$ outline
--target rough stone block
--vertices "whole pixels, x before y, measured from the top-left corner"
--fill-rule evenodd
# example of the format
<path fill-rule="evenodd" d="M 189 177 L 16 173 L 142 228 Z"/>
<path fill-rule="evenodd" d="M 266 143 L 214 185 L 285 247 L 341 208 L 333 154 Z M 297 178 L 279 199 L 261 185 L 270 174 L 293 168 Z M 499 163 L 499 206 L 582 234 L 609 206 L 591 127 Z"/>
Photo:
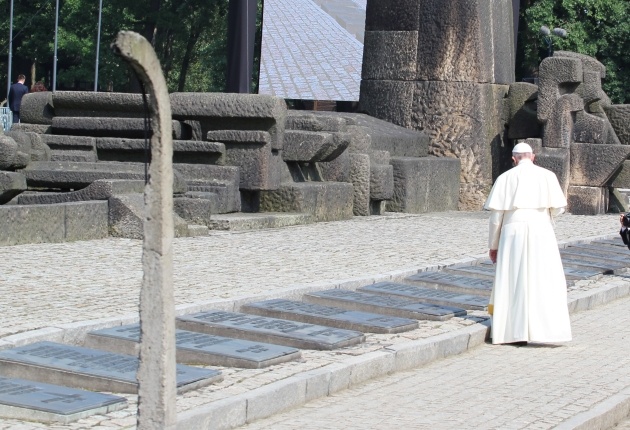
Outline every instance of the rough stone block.
<path fill-rule="evenodd" d="M 198 164 L 176 164 L 175 169 L 187 181 L 189 192 L 211 192 L 217 194 L 217 204 L 215 207 L 216 213 L 224 213 L 237 212 L 241 210 L 241 198 L 239 190 L 240 178 L 240 168 L 232 166 L 218 166 Z"/>
<path fill-rule="evenodd" d="M 621 143 L 625 145 L 630 145 L 630 103 L 625 105 L 612 105 L 604 107 L 605 113 Z"/>
<path fill-rule="evenodd" d="M 513 9 L 512 2 L 508 1 L 492 1 L 490 2 L 481 2 L 480 7 L 489 7 L 491 16 L 492 32 L 484 37 L 492 41 L 493 53 L 492 61 L 493 69 L 493 76 L 492 83 L 501 84 L 510 84 L 514 82 L 515 78 L 514 69 L 515 57 L 514 46 L 515 48 L 513 25 Z M 482 20 L 482 27 L 484 25 Z"/>
<path fill-rule="evenodd" d="M 492 22 L 490 2 L 479 0 L 456 0 L 447 2 L 440 0 L 425 0 L 420 3 L 418 34 L 417 72 L 416 79 L 426 81 L 458 81 L 482 83 L 492 81 L 494 73 L 492 62 L 493 57 Z"/>
<path fill-rule="evenodd" d="M 616 188 L 622 188 L 626 189 L 630 188 L 630 160 L 625 160 L 613 175 L 608 182 L 608 186 Z"/>
<path fill-rule="evenodd" d="M 173 163 L 186 163 L 223 164 L 225 155 L 225 145 L 220 142 L 215 142 L 188 140 L 173 140 Z M 108 161 L 143 162 L 146 160 L 144 139 L 113 138 L 109 137 L 101 137 L 95 139 L 95 143 L 99 161 Z"/>
<path fill-rule="evenodd" d="M 369 193 L 370 200 L 388 200 L 392 198 L 394 190 L 393 167 L 392 165 L 375 164 L 371 162 L 370 167 L 370 186 Z"/>
<path fill-rule="evenodd" d="M 316 222 L 348 219 L 352 217 L 353 197 L 353 186 L 347 183 L 327 182 L 284 183 L 278 190 L 264 191 L 260 193 L 260 212 L 303 212 L 313 214 Z"/>
<path fill-rule="evenodd" d="M 326 181 L 337 182 L 351 182 L 351 159 L 349 151 L 345 151 L 339 156 L 331 161 L 327 162 L 317 163 L 322 176 L 322 179 Z"/>
<path fill-rule="evenodd" d="M 542 148 L 539 150 L 534 149 L 535 155 L 536 153 L 535 164 L 552 171 L 556 174 L 560 185 L 566 196 L 570 180 L 570 160 L 571 162 L 570 151 L 568 148 Z M 529 144 L 530 139 L 528 139 Z"/>
<path fill-rule="evenodd" d="M 568 190 L 567 201 L 568 202 L 567 211 L 575 215 L 596 215 L 606 213 L 608 205 L 608 187 L 603 187 L 569 186 Z"/>
<path fill-rule="evenodd" d="M 28 155 L 29 159 L 29 162 L 42 161 L 50 161 L 50 148 L 42 142 L 40 135 L 36 133 L 30 132 L 9 131 L 6 136 L 14 139 L 17 144 L 20 151 Z"/>
<path fill-rule="evenodd" d="M 190 224 L 209 225 L 211 224 L 211 215 L 214 211 L 214 207 L 216 203 L 216 194 L 212 193 L 187 193 L 185 197 L 178 197 L 173 199 L 173 208 L 176 214 L 185 220 Z M 211 194 L 211 195 L 215 196 L 215 199 L 206 198 Z"/>
<path fill-rule="evenodd" d="M 367 1 L 366 12 L 365 31 L 416 31 L 420 30 L 419 23 L 420 7 L 421 3 L 417 0 L 371 0 Z"/>
<path fill-rule="evenodd" d="M 353 214 L 356 216 L 366 216 L 370 215 L 370 160 L 368 154 L 358 153 L 350 153 L 351 165 L 351 181 L 354 189 L 353 208 Z"/>
<path fill-rule="evenodd" d="M 577 185 L 593 187 L 601 187 L 605 185 L 614 173 L 615 173 L 630 154 L 630 146 L 626 145 L 596 145 L 584 143 L 573 143 L 571 146 L 571 185 Z"/>
<path fill-rule="evenodd" d="M 360 99 L 359 101 L 360 111 L 372 116 L 406 128 L 411 128 L 412 123 L 411 118 L 412 107 L 415 84 L 414 82 L 375 80 L 362 80 L 360 88 Z"/>
<path fill-rule="evenodd" d="M 144 106 L 141 94 L 129 93 L 91 92 L 93 91 L 55 91 L 52 96 L 52 104 L 55 116 L 76 117 L 99 117 L 144 118 Z"/>
<path fill-rule="evenodd" d="M 143 239 L 144 207 L 144 198 L 143 194 L 129 194 L 127 195 L 113 196 L 108 200 L 109 204 L 109 211 L 108 215 L 109 225 L 109 234 L 112 236 L 133 239 Z M 186 237 L 188 233 L 188 225 L 183 219 L 174 214 L 175 237 Z"/>
<path fill-rule="evenodd" d="M 513 139 L 535 138 L 541 136 L 541 128 L 537 118 L 537 108 L 536 103 L 538 96 L 538 88 L 536 85 L 523 82 L 510 84 L 507 101 L 508 105 L 508 138 Z"/>
<path fill-rule="evenodd" d="M 56 135 L 48 134 L 44 134 L 39 136 L 44 144 L 48 145 L 51 150 L 75 150 L 90 151 L 96 153 L 96 138 L 85 136 Z"/>
<path fill-rule="evenodd" d="M 55 134 L 63 134 L 79 136 L 109 137 L 145 138 L 144 120 L 139 118 L 88 117 L 61 117 L 55 116 L 52 121 L 52 129 Z M 172 134 L 173 139 L 181 139 L 185 140 L 192 138 L 192 131 L 188 125 L 178 121 L 172 121 Z"/>
<path fill-rule="evenodd" d="M 416 58 L 418 46 L 418 31 L 365 31 L 364 52 L 362 72 L 362 79 L 369 80 L 414 80 L 416 73 Z"/>
<path fill-rule="evenodd" d="M 573 58 L 546 57 L 541 63 L 539 70 L 539 84 L 538 107 L 537 111 L 539 122 L 546 123 L 551 118 L 558 108 L 556 104 L 561 95 L 576 87 L 583 80 L 583 75 L 582 60 Z"/>
<path fill-rule="evenodd" d="M 337 132 L 344 132 L 347 128 L 347 124 L 344 118 L 339 116 L 325 115 L 320 115 L 313 113 L 304 113 L 304 111 L 290 111 L 287 113 L 286 124 L 286 129 L 295 130 L 300 130 L 318 132 L 324 131 Z"/>
<path fill-rule="evenodd" d="M 578 111 L 576 114 L 576 118 L 573 133 L 574 142 L 597 144 L 605 144 L 608 140 L 608 122 L 603 118 L 590 114 L 585 111 Z"/>
<path fill-rule="evenodd" d="M 404 157 L 392 157 L 391 163 L 393 167 L 394 183 L 394 196 L 387 206 L 389 211 L 411 213 L 419 213 L 439 211 L 457 210 L 460 186 L 459 182 L 460 160 L 454 158 L 440 157 L 409 158 Z"/>
<path fill-rule="evenodd" d="M 31 243 L 54 243 L 73 240 L 101 239 L 107 236 L 107 202 L 91 202 L 87 203 L 36 205 L 23 206 L 19 205 L 12 205 L 0 206 L 0 245 L 13 245 Z"/>
<path fill-rule="evenodd" d="M 12 137 L 0 134 L 0 170 L 13 170 L 25 167 L 30 163 L 30 154 L 15 141 Z"/>
<path fill-rule="evenodd" d="M 99 200 L 106 200 L 115 195 L 137 193 L 142 193 L 145 186 L 144 181 L 140 180 L 132 180 L 116 179 L 112 180 L 104 179 L 100 179 L 95 181 L 86 187 L 80 190 L 60 193 L 53 193 L 49 192 L 20 195 L 18 199 L 19 204 L 25 205 L 34 204 L 49 204 Z"/>
<path fill-rule="evenodd" d="M 334 160 L 347 148 L 350 142 L 349 139 L 335 138 L 340 133 L 333 134 L 325 132 L 314 132 L 298 130 L 287 130 L 285 133 L 282 155 L 284 161 L 313 162 L 322 162 Z"/>
<path fill-rule="evenodd" d="M 370 149 L 367 152 L 370 157 L 370 160 L 372 164 L 390 165 L 391 156 L 388 151 L 379 150 L 375 150 Z"/>
<path fill-rule="evenodd" d="M 25 95 L 22 100 L 20 110 L 20 121 L 26 123 L 48 125 L 52 124 L 52 119 L 55 114 L 52 105 L 52 92 L 33 92 Z"/>
<path fill-rule="evenodd" d="M 25 176 L 19 173 L 12 172 L 0 171 L 0 205 L 7 203 L 19 194 L 27 189 L 26 180 Z"/>
<path fill-rule="evenodd" d="M 65 232 L 64 241 L 70 241 L 100 239 L 108 237 L 108 203 L 104 201 L 84 202 L 68 203 L 64 204 L 65 212 Z"/>
<path fill-rule="evenodd" d="M 569 148 L 573 141 L 574 127 L 574 116 L 573 112 L 577 112 L 583 110 L 583 102 L 581 98 L 575 94 L 565 94 L 558 98 L 554 106 L 554 110 L 547 118 L 544 127 L 544 137 L 543 142 L 546 147 L 550 147 Z M 539 120 L 540 118 L 540 97 L 539 99 Z"/>
<path fill-rule="evenodd" d="M 170 95 L 173 119 L 188 120 L 198 120 L 201 126 L 203 135 L 211 130 L 229 129 L 260 130 L 270 132 L 272 149 L 282 149 L 282 136 L 284 131 L 287 112 L 286 103 L 281 99 L 273 96 L 252 94 L 202 93 L 174 93 Z"/>
<path fill-rule="evenodd" d="M 20 122 L 19 124 L 12 124 L 11 131 L 32 132 L 40 134 L 48 134 L 52 133 L 52 125 L 36 124 L 32 124 Z"/>

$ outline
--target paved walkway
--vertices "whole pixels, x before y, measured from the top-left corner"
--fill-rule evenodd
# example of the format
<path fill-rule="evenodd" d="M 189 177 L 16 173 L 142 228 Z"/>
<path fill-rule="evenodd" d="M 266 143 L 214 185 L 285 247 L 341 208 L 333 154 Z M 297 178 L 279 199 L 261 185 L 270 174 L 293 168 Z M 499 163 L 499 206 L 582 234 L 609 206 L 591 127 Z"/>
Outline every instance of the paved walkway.
<path fill-rule="evenodd" d="M 523 347 L 483 345 L 464 354 L 448 358 L 409 372 L 404 372 L 369 382 L 357 388 L 311 402 L 300 408 L 244 427 L 248 430 L 331 429 L 359 430 L 375 429 L 555 429 L 568 419 L 585 414 L 591 408 L 624 390 L 630 399 L 630 298 L 625 298 L 593 310 L 572 315 L 573 341 L 563 345 L 546 346 L 533 344 Z M 568 423 L 566 428 L 574 428 Z"/>
<path fill-rule="evenodd" d="M 449 213 L 412 215 L 398 214 L 268 230 L 232 233 L 220 232 L 207 237 L 176 239 L 174 244 L 176 300 L 179 314 L 215 307 L 228 309 L 254 297 L 279 296 L 332 286 L 365 284 L 377 279 L 386 279 L 486 255 L 487 212 L 451 212 Z M 76 343 L 86 325 L 111 325 L 136 318 L 141 277 L 141 241 L 108 239 L 96 241 L 0 247 L 0 306 L 0 347 L 42 339 Z M 273 383 L 392 345 L 449 333 L 471 325 L 472 321 L 455 318 L 444 323 L 427 321 L 418 330 L 400 335 L 367 335 L 367 343 L 339 351 L 303 351 L 303 360 L 265 369 L 223 369 L 224 382 L 178 397 L 178 412 L 183 413 L 219 400 L 232 398 Z M 615 215 L 587 216 L 566 215 L 557 220 L 556 231 L 559 241 L 585 240 L 615 233 L 619 221 Z M 129 408 L 103 416 L 94 416 L 66 426 L 55 426 L 0 420 L 0 429 L 92 429 L 134 428 L 136 396 L 128 395 Z M 451 387 L 449 396 L 476 397 L 483 384 L 460 389 L 460 383 L 446 374 L 440 385 Z M 581 281 L 583 289 L 602 287 L 607 283 L 629 284 L 630 279 L 617 276 L 594 281 Z M 598 382 L 590 377 L 582 384 L 603 396 L 621 385 Z M 547 359 L 545 351 L 557 352 L 566 358 L 563 349 L 523 348 L 537 359 Z M 622 320 L 614 328 L 598 326 L 598 335 L 624 334 Z M 621 360 L 630 356 L 627 352 L 610 349 L 610 356 Z M 578 348 L 581 334 L 568 348 Z M 480 365 L 473 350 L 471 365 Z M 576 323 L 591 312 L 576 315 Z M 602 314 L 602 324 L 614 319 Z M 630 315 L 630 308 L 625 307 L 625 315 Z M 597 363 L 604 361 L 590 360 L 586 364 Z M 317 428 L 341 428 L 322 425 Z M 397 428 L 407 428 L 402 421 Z M 515 355 L 523 354 L 510 348 Z"/>

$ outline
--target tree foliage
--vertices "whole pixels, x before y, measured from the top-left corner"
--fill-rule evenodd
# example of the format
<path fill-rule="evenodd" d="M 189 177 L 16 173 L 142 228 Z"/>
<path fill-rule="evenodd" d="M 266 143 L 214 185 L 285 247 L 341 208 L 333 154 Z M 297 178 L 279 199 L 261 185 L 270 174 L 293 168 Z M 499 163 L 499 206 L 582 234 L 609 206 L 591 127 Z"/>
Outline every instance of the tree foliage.
<path fill-rule="evenodd" d="M 547 54 L 547 46 L 539 32 L 542 25 L 552 28 L 564 28 L 568 33 L 566 38 L 552 37 L 554 49 L 575 51 L 595 58 L 606 66 L 607 75 L 603 82 L 603 88 L 614 103 L 630 103 L 630 0 L 522 0 L 519 33 L 519 50 L 517 60 L 517 77 L 521 78 L 535 75 L 539 64 Z"/>
<path fill-rule="evenodd" d="M 222 91 L 225 87 L 228 0 L 103 0 L 99 60 L 99 86 L 101 90 L 128 91 L 133 89 L 134 80 L 128 67 L 113 54 L 109 47 L 119 30 L 133 30 L 143 35 L 152 43 L 161 63 L 170 91 Z M 99 4 L 99 0 L 59 0 L 59 24 L 57 56 L 57 89 L 77 89 L 90 90 L 94 89 Z M 33 80 L 42 80 L 50 88 L 53 70 L 55 14 L 55 0 L 14 0 L 13 80 L 20 73 L 27 75 L 27 84 L 31 84 L 31 74 L 34 69 Z M 0 9 L 7 18 L 0 21 L 0 82 L 6 82 L 9 40 L 9 0 L 0 0 Z M 0 84 L 0 101 L 6 94 L 6 87 Z"/>

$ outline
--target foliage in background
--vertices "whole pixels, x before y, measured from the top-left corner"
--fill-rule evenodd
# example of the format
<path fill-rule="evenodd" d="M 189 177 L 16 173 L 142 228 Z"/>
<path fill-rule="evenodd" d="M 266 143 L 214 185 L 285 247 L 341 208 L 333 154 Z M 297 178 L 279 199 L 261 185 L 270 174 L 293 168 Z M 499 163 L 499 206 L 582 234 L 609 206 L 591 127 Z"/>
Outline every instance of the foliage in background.
<path fill-rule="evenodd" d="M 595 58 L 606 66 L 607 75 L 603 82 L 603 88 L 614 103 L 630 103 L 630 0 L 521 0 L 521 8 L 519 32 L 519 47 L 517 55 L 517 79 L 535 76 L 539 63 L 547 56 L 547 46 L 539 32 L 542 25 L 552 29 L 557 27 L 566 29 L 569 35 L 565 38 L 553 37 L 554 49 L 575 51 Z"/>
<path fill-rule="evenodd" d="M 151 41 L 161 62 L 170 91 L 221 91 L 225 88 L 228 0 L 103 0 L 99 63 L 99 89 L 125 92 L 136 89 L 130 71 L 108 48 L 119 30 L 132 30 L 138 32 Z M 99 0 L 60 0 L 58 47 L 57 89 L 71 89 L 94 90 Z M 44 81 L 47 87 L 51 87 L 53 68 L 55 6 L 54 0 L 14 0 L 14 28 L 12 80 L 20 73 L 27 75 L 27 84 L 31 84 L 31 78 Z M 9 40 L 9 0 L 0 0 L 0 10 L 6 18 L 0 21 L 0 101 L 6 97 L 7 68 Z M 262 4 L 260 0 L 258 22 L 260 30 Z M 258 63 L 260 50 L 258 46 L 255 62 Z"/>

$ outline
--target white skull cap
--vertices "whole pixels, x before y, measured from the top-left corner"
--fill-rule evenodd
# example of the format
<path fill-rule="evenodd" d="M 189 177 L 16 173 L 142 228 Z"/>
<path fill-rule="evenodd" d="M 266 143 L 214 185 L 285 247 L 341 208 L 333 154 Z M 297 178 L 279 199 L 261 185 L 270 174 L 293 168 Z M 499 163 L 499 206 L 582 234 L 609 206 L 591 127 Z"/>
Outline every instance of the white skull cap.
<path fill-rule="evenodd" d="M 512 153 L 533 153 L 533 151 L 530 145 L 526 143 L 522 142 L 515 145 L 512 151 Z"/>

